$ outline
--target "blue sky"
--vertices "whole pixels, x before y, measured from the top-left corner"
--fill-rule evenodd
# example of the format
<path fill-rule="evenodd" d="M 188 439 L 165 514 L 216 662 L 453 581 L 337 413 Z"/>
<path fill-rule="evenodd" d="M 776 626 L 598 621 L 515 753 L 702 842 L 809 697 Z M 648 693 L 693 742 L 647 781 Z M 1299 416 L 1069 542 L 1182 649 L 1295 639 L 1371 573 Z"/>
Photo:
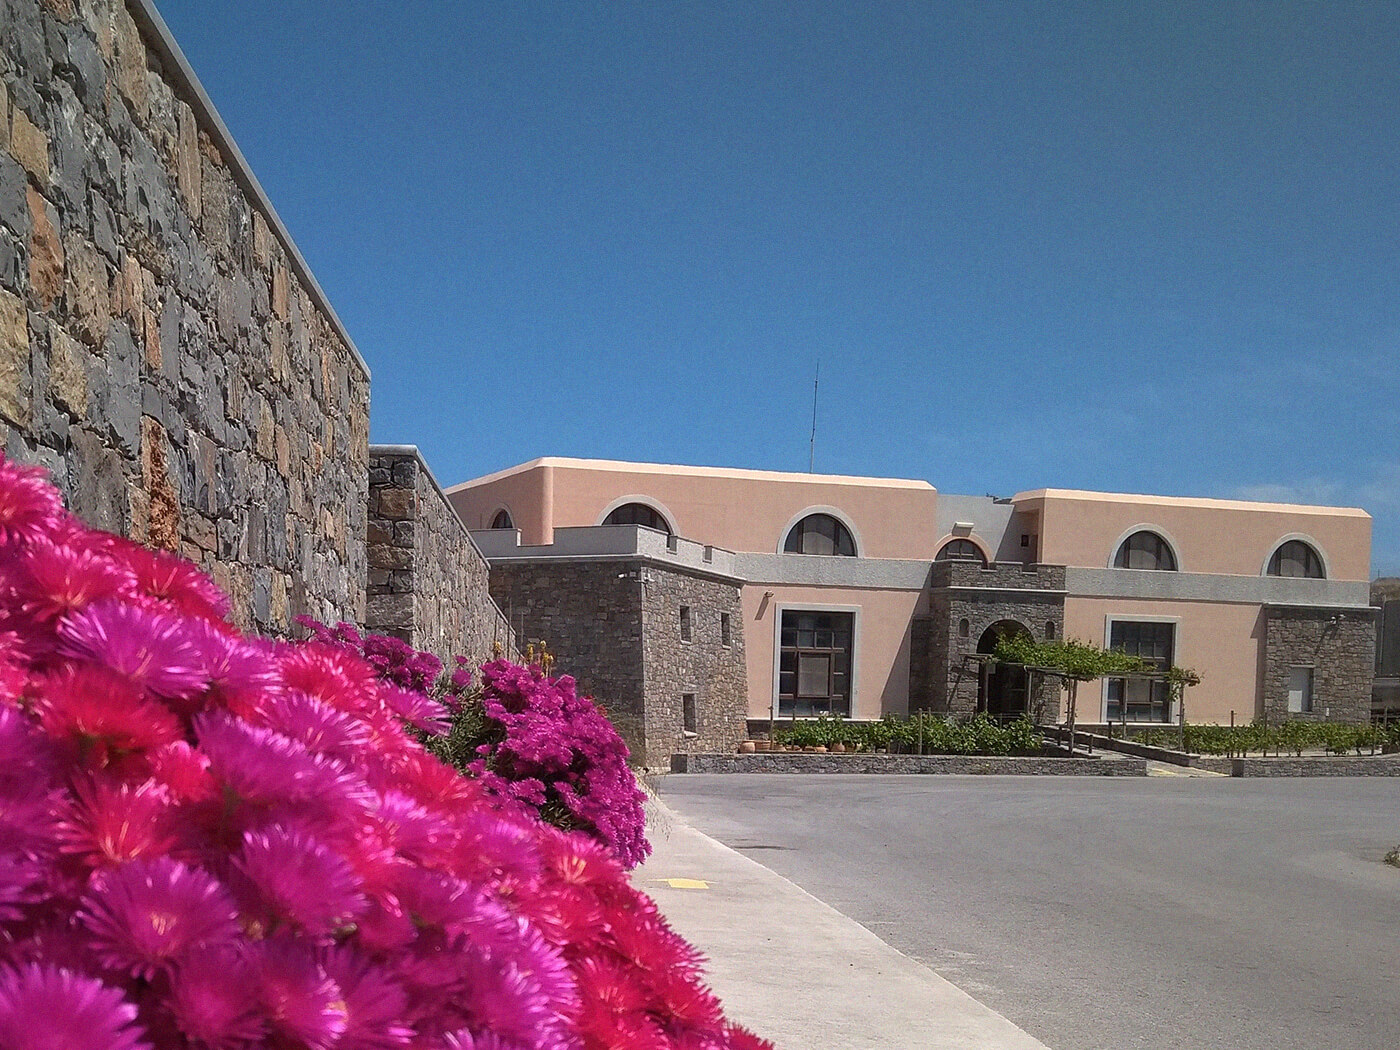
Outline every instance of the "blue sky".
<path fill-rule="evenodd" d="M 1400 574 L 1400 27 L 1400 5 L 1389 3 L 759 3 L 506 3 L 157 0 L 157 4 L 373 371 L 372 439 L 419 444 L 444 485 L 547 454 L 805 471 L 815 363 L 822 368 L 815 465 L 819 471 L 924 478 L 945 492 L 1005 494 L 1045 486 L 1363 505 L 1375 516 L 1374 570 Z"/>

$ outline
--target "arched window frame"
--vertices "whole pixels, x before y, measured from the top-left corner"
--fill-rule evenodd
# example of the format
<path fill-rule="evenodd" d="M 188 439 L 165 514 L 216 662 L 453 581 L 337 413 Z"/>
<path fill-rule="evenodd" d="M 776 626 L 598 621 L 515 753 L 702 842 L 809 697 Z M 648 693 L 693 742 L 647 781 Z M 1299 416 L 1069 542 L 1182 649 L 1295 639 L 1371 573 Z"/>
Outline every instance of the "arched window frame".
<path fill-rule="evenodd" d="M 975 559 L 963 558 L 942 558 L 943 552 L 950 544 L 960 541 L 970 543 L 977 551 L 982 567 L 986 569 L 992 562 L 992 558 L 985 544 L 976 535 L 966 534 L 948 534 L 938 541 L 934 560 L 971 561 Z"/>
<path fill-rule="evenodd" d="M 665 524 L 666 535 L 677 535 L 676 518 L 662 502 L 650 496 L 642 494 L 630 494 L 614 500 L 605 507 L 598 520 L 599 525 L 607 524 L 607 518 L 615 511 L 630 504 L 637 504 L 650 508 L 658 514 Z"/>
<path fill-rule="evenodd" d="M 1310 535 L 1299 533 L 1290 533 L 1280 538 L 1269 551 L 1262 564 L 1260 575 L 1283 579 L 1305 579 L 1314 577 L 1292 577 L 1274 576 L 1268 571 L 1275 557 L 1284 546 L 1291 542 L 1300 542 L 1306 544 L 1318 558 L 1323 574 L 1322 579 L 1333 579 L 1329 560 L 1323 547 Z"/>
<path fill-rule="evenodd" d="M 780 533 L 776 550 L 780 554 L 794 554 L 786 549 L 787 541 L 794 528 L 808 518 L 817 515 L 829 516 L 846 529 L 851 537 L 854 557 L 860 557 L 864 547 L 862 538 L 849 517 L 837 508 L 826 506 L 810 506 L 792 517 Z M 834 557 L 844 557 L 844 555 L 828 555 Z M 808 557 L 823 555 L 801 555 Z"/>
<path fill-rule="evenodd" d="M 494 530 L 515 529 L 514 517 L 507 505 L 501 505 L 492 513 L 490 521 L 489 529 Z M 498 525 L 497 522 L 501 515 L 506 515 L 507 523 L 503 525 Z"/>
<path fill-rule="evenodd" d="M 1181 572 L 1185 571 L 1179 545 L 1165 529 L 1153 523 L 1139 523 L 1121 533 L 1110 549 L 1107 568 L 1124 568 L 1117 565 L 1118 555 L 1126 543 L 1136 535 L 1144 532 L 1153 534 L 1163 543 L 1173 559 L 1174 569 L 1129 570 L 1133 571 L 1172 571 Z"/>

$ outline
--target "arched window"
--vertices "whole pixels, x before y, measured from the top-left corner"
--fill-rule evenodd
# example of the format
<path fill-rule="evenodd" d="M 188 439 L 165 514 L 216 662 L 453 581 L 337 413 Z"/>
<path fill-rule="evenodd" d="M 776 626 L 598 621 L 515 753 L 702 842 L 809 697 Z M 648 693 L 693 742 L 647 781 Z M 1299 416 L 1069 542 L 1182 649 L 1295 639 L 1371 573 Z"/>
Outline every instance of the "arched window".
<path fill-rule="evenodd" d="M 1150 531 L 1144 530 L 1135 533 L 1127 538 L 1118 549 L 1114 563 L 1115 567 L 1137 569 L 1177 571 L 1176 557 L 1167 543 L 1160 535 Z"/>
<path fill-rule="evenodd" d="M 501 508 L 494 516 L 491 523 L 490 528 L 494 530 L 507 529 L 513 529 L 514 525 L 510 514 L 507 509 Z"/>
<path fill-rule="evenodd" d="M 958 538 L 950 540 L 937 552 L 935 560 L 977 561 L 985 565 L 986 563 L 980 548 L 971 540 Z"/>
<path fill-rule="evenodd" d="M 1271 557 L 1267 569 L 1267 574 L 1273 576 L 1320 579 L 1325 578 L 1325 573 L 1320 556 L 1312 546 L 1304 541 L 1294 539 L 1281 544 Z"/>
<path fill-rule="evenodd" d="M 603 525 L 638 525 L 654 529 L 671 535 L 673 531 L 670 525 L 659 511 L 649 505 L 637 502 L 631 502 L 618 507 L 611 511 L 604 520 Z"/>
<path fill-rule="evenodd" d="M 1056 625 L 1054 621 L 1047 621 L 1045 628 L 1045 638 L 1048 640 L 1053 640 L 1056 635 Z"/>
<path fill-rule="evenodd" d="M 806 516 L 791 528 L 785 540 L 784 551 L 790 553 L 822 555 L 855 556 L 856 552 L 853 538 L 847 527 L 830 514 L 817 513 Z"/>
<path fill-rule="evenodd" d="M 959 619 L 958 630 L 958 636 L 961 638 L 968 638 L 970 635 L 970 621 L 966 618 Z"/>

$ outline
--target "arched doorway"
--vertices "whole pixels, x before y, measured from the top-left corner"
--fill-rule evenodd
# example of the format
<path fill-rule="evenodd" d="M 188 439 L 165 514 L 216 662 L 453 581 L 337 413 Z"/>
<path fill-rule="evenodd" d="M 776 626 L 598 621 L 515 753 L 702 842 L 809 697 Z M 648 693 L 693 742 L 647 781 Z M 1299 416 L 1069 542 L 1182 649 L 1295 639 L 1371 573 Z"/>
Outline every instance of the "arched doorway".
<path fill-rule="evenodd" d="M 978 710 L 996 717 L 1014 717 L 1029 712 L 1029 686 L 1028 675 L 1024 667 L 983 664 L 979 680 Z M 1032 636 L 1028 628 L 1015 620 L 1002 620 L 988 627 L 980 637 L 977 647 L 978 654 L 992 654 L 1000 637 Z"/>

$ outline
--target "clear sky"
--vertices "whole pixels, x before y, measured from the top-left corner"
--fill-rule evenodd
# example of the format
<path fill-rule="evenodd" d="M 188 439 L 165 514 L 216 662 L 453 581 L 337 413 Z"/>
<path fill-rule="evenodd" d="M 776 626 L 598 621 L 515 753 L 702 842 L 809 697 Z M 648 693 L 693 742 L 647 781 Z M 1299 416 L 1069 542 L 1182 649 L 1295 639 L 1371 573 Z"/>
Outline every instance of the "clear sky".
<path fill-rule="evenodd" d="M 1362 505 L 1376 517 L 1374 570 L 1400 572 L 1400 3 L 1327 3 L 759 2 L 371 2 L 340 0 L 156 0 L 161 11 L 373 371 L 372 440 L 418 444 L 445 485 L 547 454 L 805 471 L 817 359 L 821 376 L 815 467 L 824 472 L 921 478 L 948 492 L 1001 495 L 1046 486 Z"/>

